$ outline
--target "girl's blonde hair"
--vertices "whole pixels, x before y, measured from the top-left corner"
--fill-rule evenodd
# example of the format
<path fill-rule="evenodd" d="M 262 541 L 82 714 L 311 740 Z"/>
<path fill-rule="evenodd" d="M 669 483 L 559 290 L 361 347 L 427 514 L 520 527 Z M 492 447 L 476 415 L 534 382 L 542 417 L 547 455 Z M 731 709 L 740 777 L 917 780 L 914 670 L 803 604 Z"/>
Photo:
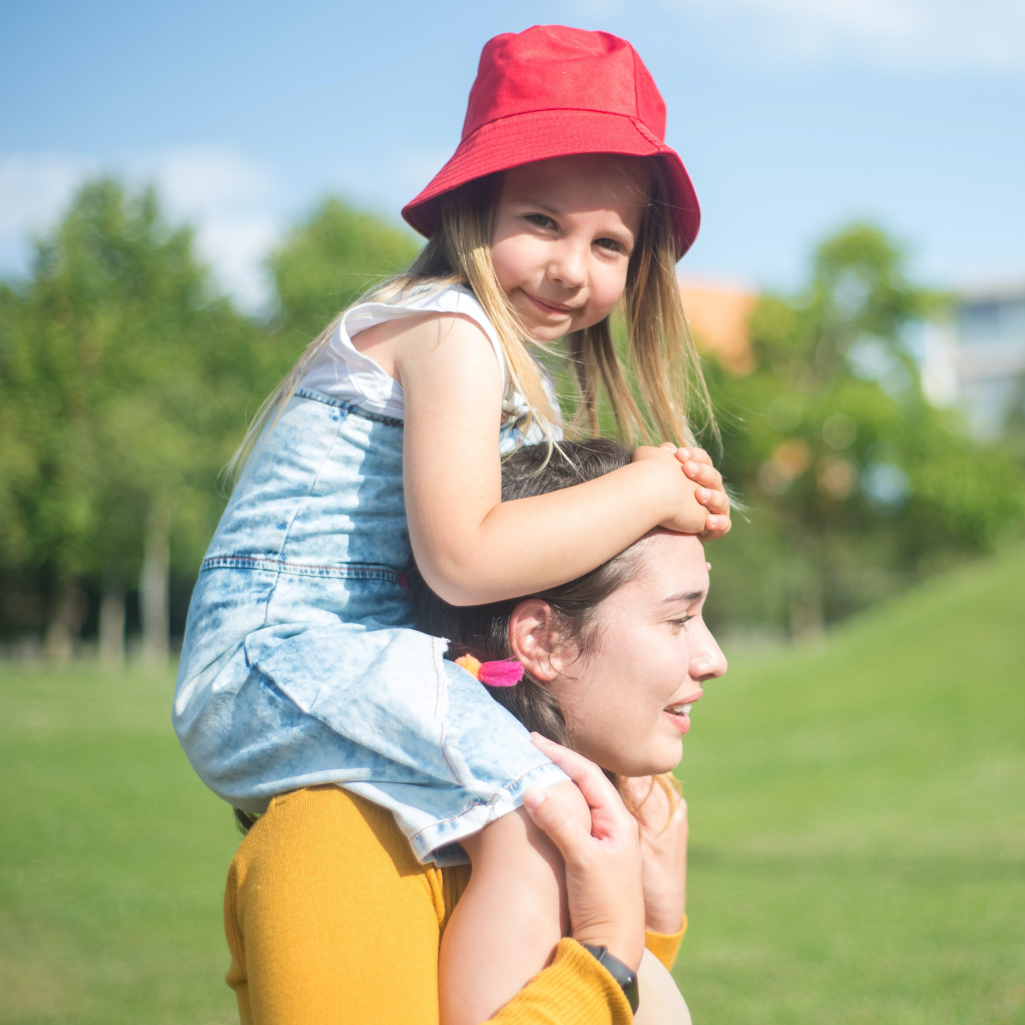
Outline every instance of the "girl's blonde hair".
<path fill-rule="evenodd" d="M 632 189 L 644 209 L 639 235 L 630 259 L 623 305 L 627 331 L 628 359 L 636 376 L 636 398 L 614 344 L 609 318 L 566 337 L 565 346 L 578 393 L 577 413 L 566 429 L 571 436 L 600 435 L 599 404 L 603 388 L 622 439 L 631 443 L 694 443 L 693 424 L 716 431 L 709 396 L 682 304 L 675 272 L 676 245 L 668 187 L 659 159 L 594 155 L 607 161 L 615 180 L 609 188 Z M 497 333 L 505 357 L 510 387 L 521 393 L 531 410 L 531 417 L 551 443 L 559 415 L 544 384 L 544 372 L 530 350 L 530 337 L 499 283 L 490 255 L 501 177 L 500 173 L 466 183 L 444 197 L 440 226 L 407 271 L 394 276 L 369 290 L 357 302 L 389 302 L 399 300 L 412 289 L 431 285 L 439 290 L 458 283 L 471 289 Z M 233 475 L 243 466 L 262 433 L 278 419 L 314 360 L 329 341 L 346 310 L 342 310 L 307 348 L 293 368 L 263 402 L 226 470 Z"/>

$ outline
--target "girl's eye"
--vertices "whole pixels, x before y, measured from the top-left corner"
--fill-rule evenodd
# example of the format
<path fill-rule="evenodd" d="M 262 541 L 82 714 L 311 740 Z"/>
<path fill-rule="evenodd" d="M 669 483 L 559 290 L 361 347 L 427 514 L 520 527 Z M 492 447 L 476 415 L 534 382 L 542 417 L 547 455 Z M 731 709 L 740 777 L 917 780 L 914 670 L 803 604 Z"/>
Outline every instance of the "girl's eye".
<path fill-rule="evenodd" d="M 596 240 L 595 244 L 600 248 L 612 253 L 625 253 L 624 245 L 616 240 L 607 238 L 601 238 Z"/>
<path fill-rule="evenodd" d="M 552 229 L 557 227 L 553 219 L 547 215 L 537 214 L 529 214 L 525 216 L 527 220 L 539 227 L 547 229 Z"/>
<path fill-rule="evenodd" d="M 692 615 L 687 615 L 681 618 L 671 620 L 670 623 L 678 629 L 682 629 L 686 624 L 695 617 Z"/>

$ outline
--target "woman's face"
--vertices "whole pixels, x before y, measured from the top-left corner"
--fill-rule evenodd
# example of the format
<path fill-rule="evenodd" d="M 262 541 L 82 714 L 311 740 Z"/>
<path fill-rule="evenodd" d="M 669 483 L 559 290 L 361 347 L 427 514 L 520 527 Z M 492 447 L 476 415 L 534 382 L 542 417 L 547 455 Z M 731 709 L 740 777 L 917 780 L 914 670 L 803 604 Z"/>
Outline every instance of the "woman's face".
<path fill-rule="evenodd" d="M 500 284 L 535 341 L 549 342 L 602 321 L 612 310 L 625 290 L 629 259 L 638 238 L 643 210 L 627 159 L 603 155 L 584 155 L 534 162 L 504 173 L 492 244 L 492 260 Z"/>
<path fill-rule="evenodd" d="M 638 560 L 636 573 L 601 604 L 592 623 L 594 640 L 588 652 L 561 664 L 559 675 L 548 683 L 560 701 L 573 747 L 607 770 L 628 777 L 670 771 L 682 757 L 682 736 L 690 729 L 690 706 L 702 697 L 702 683 L 726 673 L 726 659 L 701 617 L 710 577 L 702 545 L 696 537 L 659 530 L 639 541 L 630 555 Z"/>

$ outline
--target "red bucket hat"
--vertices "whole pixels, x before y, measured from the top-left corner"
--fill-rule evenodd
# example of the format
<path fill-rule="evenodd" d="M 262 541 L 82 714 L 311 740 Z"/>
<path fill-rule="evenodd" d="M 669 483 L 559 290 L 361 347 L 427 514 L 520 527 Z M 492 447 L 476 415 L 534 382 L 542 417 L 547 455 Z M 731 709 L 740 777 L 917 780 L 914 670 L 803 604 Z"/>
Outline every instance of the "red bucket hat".
<path fill-rule="evenodd" d="M 457 151 L 426 188 L 401 211 L 407 223 L 428 238 L 440 224 L 440 197 L 468 181 L 538 160 L 588 153 L 607 153 L 660 157 L 666 171 L 680 257 L 692 245 L 700 225 L 700 208 L 691 180 L 678 154 L 664 143 L 666 108 L 653 79 L 629 42 L 605 32 L 593 32 L 561 26 L 535 26 L 519 34 L 507 33 L 495 37 L 484 45 Z"/>

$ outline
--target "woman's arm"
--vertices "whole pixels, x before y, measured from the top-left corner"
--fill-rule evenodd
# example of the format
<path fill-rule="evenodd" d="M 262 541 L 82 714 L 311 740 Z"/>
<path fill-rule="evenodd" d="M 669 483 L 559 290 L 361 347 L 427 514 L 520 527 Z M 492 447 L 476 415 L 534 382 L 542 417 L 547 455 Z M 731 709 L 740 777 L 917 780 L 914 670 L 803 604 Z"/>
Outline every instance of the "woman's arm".
<path fill-rule="evenodd" d="M 432 315 L 401 322 L 390 342 L 394 372 L 403 386 L 405 405 L 404 471 L 406 507 L 414 555 L 427 583 L 445 600 L 456 605 L 492 602 L 563 583 L 600 565 L 658 525 L 694 534 L 704 529 L 708 512 L 722 512 L 723 507 L 701 506 L 694 497 L 697 484 L 686 476 L 673 452 L 657 448 L 640 449 L 634 463 L 592 481 L 546 495 L 501 503 L 501 465 L 496 443 L 502 395 L 501 374 L 489 341 L 477 325 L 463 317 Z"/>

